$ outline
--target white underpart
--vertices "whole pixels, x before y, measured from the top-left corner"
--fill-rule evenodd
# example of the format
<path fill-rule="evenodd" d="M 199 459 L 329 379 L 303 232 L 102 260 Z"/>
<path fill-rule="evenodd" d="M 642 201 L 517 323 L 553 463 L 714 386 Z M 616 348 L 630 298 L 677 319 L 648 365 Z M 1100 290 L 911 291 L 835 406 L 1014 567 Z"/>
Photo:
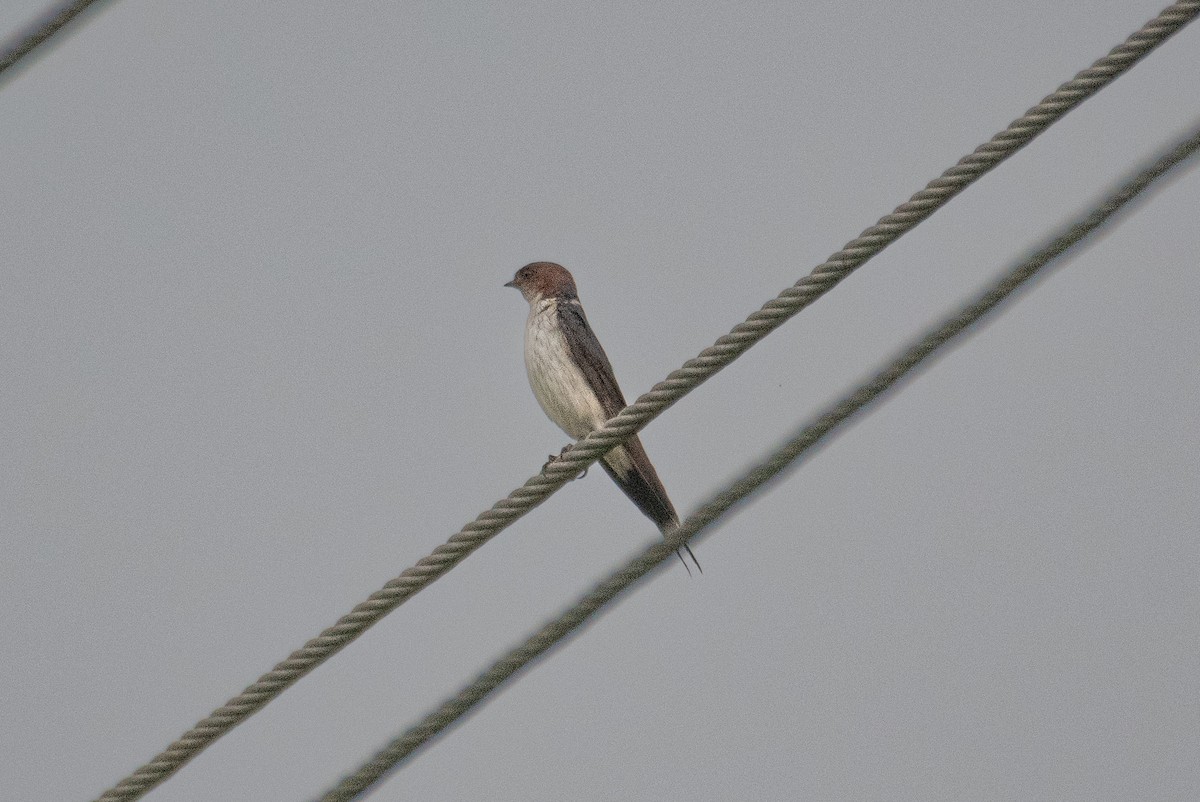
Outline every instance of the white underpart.
<path fill-rule="evenodd" d="M 607 419 L 599 399 L 574 361 L 558 321 L 557 309 L 558 299 L 543 298 L 532 301 L 525 334 L 525 360 L 528 378 L 536 399 L 548 417 L 571 437 L 577 440 L 603 425 Z M 618 472 L 624 474 L 632 467 L 624 448 L 619 446 L 604 458 Z M 579 301 L 564 301 L 571 304 Z"/>

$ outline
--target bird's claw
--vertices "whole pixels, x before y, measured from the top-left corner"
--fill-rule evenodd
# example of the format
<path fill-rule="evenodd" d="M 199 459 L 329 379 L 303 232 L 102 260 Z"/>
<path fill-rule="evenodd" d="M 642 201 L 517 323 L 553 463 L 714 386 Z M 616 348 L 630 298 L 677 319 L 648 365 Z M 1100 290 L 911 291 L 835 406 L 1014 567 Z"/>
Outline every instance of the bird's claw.
<path fill-rule="evenodd" d="M 543 475 L 549 466 L 563 458 L 566 453 L 572 446 L 568 445 L 563 447 L 563 448 L 558 455 L 548 455 L 548 459 L 541 469 Z M 585 477 L 589 469 L 585 467 L 582 473 L 572 479 Z"/>

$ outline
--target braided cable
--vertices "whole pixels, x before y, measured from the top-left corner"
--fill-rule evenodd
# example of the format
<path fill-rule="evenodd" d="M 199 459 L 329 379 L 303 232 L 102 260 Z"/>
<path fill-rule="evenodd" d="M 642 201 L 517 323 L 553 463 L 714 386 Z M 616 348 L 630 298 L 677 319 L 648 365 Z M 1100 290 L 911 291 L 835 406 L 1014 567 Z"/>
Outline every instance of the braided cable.
<path fill-rule="evenodd" d="M 7 77 L 2 74 L 59 31 L 97 0 L 74 0 L 70 2 L 61 3 L 46 10 L 23 31 L 14 35 L 0 47 L 0 76 Z"/>
<path fill-rule="evenodd" d="M 664 541 L 657 541 L 603 580 L 571 606 L 501 658 L 476 679 L 390 743 L 321 798 L 322 802 L 347 802 L 359 795 L 466 713 L 534 659 L 551 649 L 674 553 L 675 549 L 688 541 L 774 477 L 897 382 L 928 357 L 987 314 L 1040 271 L 1098 229 L 1121 208 L 1177 164 L 1200 149 L 1200 123 L 1183 140 L 1174 142 L 1149 164 L 1127 179 L 1083 218 L 1063 228 L 974 299 L 910 344 L 885 368 L 802 427 L 768 457 L 711 498 Z"/>
<path fill-rule="evenodd" d="M 1179 0 L 1106 55 L 1061 87 L 910 198 L 812 271 L 654 387 L 609 422 L 569 448 L 563 455 L 402 573 L 200 722 L 159 754 L 101 795 L 97 802 L 127 802 L 140 798 L 215 741 L 373 626 L 378 621 L 455 566 L 490 539 L 540 503 L 608 451 L 634 434 L 682 397 L 829 290 L 858 267 L 937 210 L 966 187 L 1031 141 L 1062 116 L 1133 66 L 1200 13 L 1200 0 Z"/>

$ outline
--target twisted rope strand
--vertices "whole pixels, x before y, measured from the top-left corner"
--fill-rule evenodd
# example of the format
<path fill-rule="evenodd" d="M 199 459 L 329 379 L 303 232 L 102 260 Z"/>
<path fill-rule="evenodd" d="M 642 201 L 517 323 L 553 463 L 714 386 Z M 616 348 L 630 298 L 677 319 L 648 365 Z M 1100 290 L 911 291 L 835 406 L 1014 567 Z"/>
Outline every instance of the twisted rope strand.
<path fill-rule="evenodd" d="M 1120 186 L 1084 218 L 1070 225 L 1010 270 L 982 294 L 923 335 L 893 359 L 889 365 L 811 421 L 751 470 L 712 497 L 664 541 L 656 542 L 604 579 L 575 603 L 497 661 L 462 690 L 395 739 L 321 798 L 322 802 L 348 802 L 370 787 L 507 681 L 514 674 L 567 637 L 598 611 L 629 589 L 685 543 L 774 477 L 925 360 L 993 309 L 1053 261 L 1094 232 L 1113 215 L 1157 179 L 1200 148 L 1200 126 L 1195 127 L 1183 141 L 1175 142 L 1165 153 Z"/>
<path fill-rule="evenodd" d="M 711 377 L 792 316 L 801 311 L 862 264 L 1041 133 L 1079 103 L 1118 77 L 1200 13 L 1200 0 L 1179 0 L 1099 61 L 1062 86 L 899 207 L 744 321 L 658 384 L 606 424 L 567 450 L 560 458 L 496 504 L 336 622 L 193 727 L 154 758 L 102 794 L 97 802 L 131 802 L 165 780 L 218 738 L 249 717 L 392 611 L 455 566 L 480 546 L 537 505 L 605 453 L 635 433 L 696 386 Z"/>

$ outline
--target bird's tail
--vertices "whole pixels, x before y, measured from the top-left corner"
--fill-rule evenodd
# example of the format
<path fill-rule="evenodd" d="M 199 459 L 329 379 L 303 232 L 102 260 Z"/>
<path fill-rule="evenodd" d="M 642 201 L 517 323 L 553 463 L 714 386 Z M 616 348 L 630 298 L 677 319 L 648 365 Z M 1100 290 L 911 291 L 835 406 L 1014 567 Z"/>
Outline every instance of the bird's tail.
<path fill-rule="evenodd" d="M 686 551 L 691 558 L 699 573 L 703 574 L 703 570 L 691 549 L 689 545 L 685 543 L 681 549 L 677 549 L 676 552 L 688 573 L 690 577 L 691 574 L 690 569 L 686 561 L 683 556 L 683 552 Z"/>
<path fill-rule="evenodd" d="M 680 548 L 676 549 L 676 553 L 687 571 L 688 575 L 691 576 L 691 572 L 690 567 L 684 557 L 684 551 L 689 556 L 700 574 L 703 574 L 703 569 L 692 551 L 689 544 L 685 542 Z M 672 516 L 672 520 L 660 528 L 664 537 L 679 527 L 678 517 Z"/>

